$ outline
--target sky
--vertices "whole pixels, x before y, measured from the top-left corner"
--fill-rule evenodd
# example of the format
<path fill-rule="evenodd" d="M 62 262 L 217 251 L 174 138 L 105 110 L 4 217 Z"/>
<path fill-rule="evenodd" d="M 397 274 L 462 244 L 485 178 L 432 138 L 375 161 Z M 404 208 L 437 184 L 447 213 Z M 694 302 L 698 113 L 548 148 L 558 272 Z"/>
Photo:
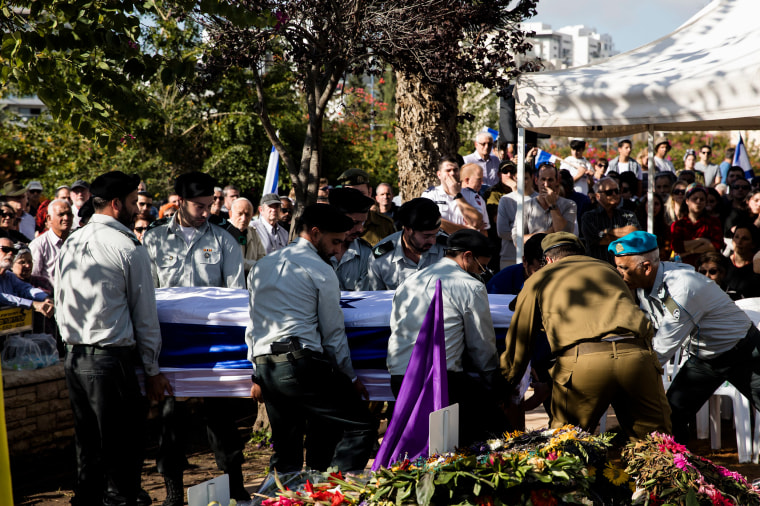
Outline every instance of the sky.
<path fill-rule="evenodd" d="M 615 49 L 621 53 L 636 48 L 670 33 L 711 2 L 707 0 L 637 0 L 633 2 L 609 0 L 539 0 L 537 6 L 538 15 L 528 21 L 548 23 L 554 30 L 569 25 L 581 24 L 594 29 L 599 33 L 609 33 L 612 37 Z"/>

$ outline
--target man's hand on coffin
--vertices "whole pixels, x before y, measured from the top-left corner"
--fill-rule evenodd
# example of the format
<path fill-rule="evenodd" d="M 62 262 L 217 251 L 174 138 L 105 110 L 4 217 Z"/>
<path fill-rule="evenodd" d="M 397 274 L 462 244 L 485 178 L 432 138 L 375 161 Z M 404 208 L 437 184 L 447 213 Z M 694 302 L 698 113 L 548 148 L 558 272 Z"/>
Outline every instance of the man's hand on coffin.
<path fill-rule="evenodd" d="M 146 376 L 146 390 L 148 397 L 151 402 L 161 402 L 164 398 L 164 394 L 173 395 L 173 389 L 168 379 L 161 373 L 154 376 Z"/>
<path fill-rule="evenodd" d="M 355 390 L 360 396 L 366 400 L 369 400 L 369 394 L 366 388 L 358 377 L 357 377 L 353 384 Z"/>
<path fill-rule="evenodd" d="M 264 402 L 263 393 L 261 388 L 259 384 L 253 383 L 250 391 L 251 395 L 252 398 L 259 403 Z"/>

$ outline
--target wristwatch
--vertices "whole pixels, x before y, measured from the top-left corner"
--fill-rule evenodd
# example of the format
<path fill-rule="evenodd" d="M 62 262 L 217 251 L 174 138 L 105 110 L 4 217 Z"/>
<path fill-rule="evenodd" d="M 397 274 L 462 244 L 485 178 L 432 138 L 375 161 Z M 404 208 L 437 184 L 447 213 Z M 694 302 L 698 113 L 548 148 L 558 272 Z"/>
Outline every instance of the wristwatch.
<path fill-rule="evenodd" d="M 555 205 L 550 205 L 548 208 L 549 211 L 552 211 L 557 209 L 557 206 Z"/>
<path fill-rule="evenodd" d="M 463 197 L 462 193 L 460 192 L 453 197 L 453 200 L 462 199 Z"/>

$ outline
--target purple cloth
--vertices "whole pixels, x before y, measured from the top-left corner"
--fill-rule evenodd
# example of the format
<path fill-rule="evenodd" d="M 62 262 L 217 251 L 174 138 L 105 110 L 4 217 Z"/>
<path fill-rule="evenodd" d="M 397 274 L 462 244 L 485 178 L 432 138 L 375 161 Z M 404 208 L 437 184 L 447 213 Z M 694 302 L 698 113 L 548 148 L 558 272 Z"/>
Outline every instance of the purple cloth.
<path fill-rule="evenodd" d="M 381 467 L 388 467 L 400 459 L 407 458 L 411 460 L 427 454 L 429 445 L 429 414 L 449 405 L 441 280 L 437 280 L 435 291 L 414 347 L 400 390 L 391 422 L 383 438 L 381 446 L 373 463 L 372 470 L 376 471 Z"/>

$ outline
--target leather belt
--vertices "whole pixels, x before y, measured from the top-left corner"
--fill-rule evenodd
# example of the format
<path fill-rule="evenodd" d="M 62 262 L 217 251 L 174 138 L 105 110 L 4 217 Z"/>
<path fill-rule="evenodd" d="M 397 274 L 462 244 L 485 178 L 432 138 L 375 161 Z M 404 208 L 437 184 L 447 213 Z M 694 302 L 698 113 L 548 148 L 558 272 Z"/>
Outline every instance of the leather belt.
<path fill-rule="evenodd" d="M 68 344 L 65 346 L 67 353 L 72 353 L 88 355 L 103 355 L 121 357 L 129 356 L 133 354 L 135 350 L 133 347 L 120 346 L 118 347 L 99 347 L 91 345 L 83 345 L 79 344 L 75 345 Z"/>
<path fill-rule="evenodd" d="M 279 354 L 275 354 L 261 355 L 254 358 L 254 361 L 257 365 L 261 365 L 269 363 L 279 363 L 306 358 L 321 358 L 323 354 L 314 352 L 309 349 L 301 349 L 290 352 Z"/>

